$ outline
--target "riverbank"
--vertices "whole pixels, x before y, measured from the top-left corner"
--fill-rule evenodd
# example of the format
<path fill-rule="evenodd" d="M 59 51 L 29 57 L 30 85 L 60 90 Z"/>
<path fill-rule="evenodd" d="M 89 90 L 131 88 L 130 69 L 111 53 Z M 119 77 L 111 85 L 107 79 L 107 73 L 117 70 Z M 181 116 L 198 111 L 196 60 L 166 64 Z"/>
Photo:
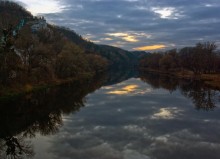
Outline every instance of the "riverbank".
<path fill-rule="evenodd" d="M 80 75 L 80 77 L 69 78 L 65 79 L 55 79 L 50 81 L 46 81 L 39 83 L 32 84 L 34 83 L 18 84 L 18 83 L 13 86 L 0 86 L 0 100 L 7 99 L 9 98 L 18 96 L 23 95 L 27 93 L 33 92 L 48 88 L 53 87 L 67 83 L 73 82 L 76 81 L 81 81 L 88 80 L 94 77 L 94 76 L 95 75 L 87 73 L 89 74 L 84 74 Z"/>
<path fill-rule="evenodd" d="M 220 89 L 220 74 L 207 74 L 195 75 L 193 72 L 184 70 L 185 71 L 165 71 L 153 69 L 150 69 L 142 68 L 139 70 L 143 71 L 157 73 L 166 75 L 175 77 L 183 79 L 198 80 L 203 80 L 206 85 L 212 88 L 216 89 Z"/>

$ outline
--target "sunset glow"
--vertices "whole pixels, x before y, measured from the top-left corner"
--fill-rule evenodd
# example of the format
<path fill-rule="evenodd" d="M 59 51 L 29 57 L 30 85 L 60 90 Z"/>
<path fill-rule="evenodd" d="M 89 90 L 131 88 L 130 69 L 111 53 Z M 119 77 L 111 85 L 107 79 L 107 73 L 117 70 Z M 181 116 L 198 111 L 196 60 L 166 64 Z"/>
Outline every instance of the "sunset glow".
<path fill-rule="evenodd" d="M 136 37 L 135 36 L 127 33 L 123 33 L 117 32 L 119 33 L 107 33 L 106 35 L 113 37 L 116 37 L 128 42 L 137 42 L 140 40 L 136 39 Z"/>
<path fill-rule="evenodd" d="M 144 51 L 155 50 L 162 49 L 166 47 L 165 45 L 148 45 L 150 46 L 145 46 L 134 48 L 133 49 L 133 50 Z"/>

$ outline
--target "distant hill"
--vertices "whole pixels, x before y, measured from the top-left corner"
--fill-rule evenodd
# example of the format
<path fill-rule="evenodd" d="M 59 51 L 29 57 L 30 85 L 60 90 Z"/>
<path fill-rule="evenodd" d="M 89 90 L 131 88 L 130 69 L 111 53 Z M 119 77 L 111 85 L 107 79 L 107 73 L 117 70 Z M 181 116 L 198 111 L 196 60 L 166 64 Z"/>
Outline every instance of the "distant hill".
<path fill-rule="evenodd" d="M 151 54 L 149 52 L 141 51 L 132 51 L 129 53 L 131 53 L 139 59 L 140 59 L 148 55 L 149 54 Z"/>
<path fill-rule="evenodd" d="M 82 48 L 84 48 L 86 53 L 94 53 L 102 56 L 109 60 L 111 66 L 125 66 L 125 65 L 129 66 L 133 66 L 137 64 L 139 57 L 147 53 L 145 52 L 141 52 L 137 51 L 131 52 L 124 50 L 123 49 L 107 45 L 99 45 L 84 39 L 83 37 L 76 33 L 74 31 L 64 27 L 53 26 L 61 32 L 69 39 L 73 42 L 78 45 Z"/>

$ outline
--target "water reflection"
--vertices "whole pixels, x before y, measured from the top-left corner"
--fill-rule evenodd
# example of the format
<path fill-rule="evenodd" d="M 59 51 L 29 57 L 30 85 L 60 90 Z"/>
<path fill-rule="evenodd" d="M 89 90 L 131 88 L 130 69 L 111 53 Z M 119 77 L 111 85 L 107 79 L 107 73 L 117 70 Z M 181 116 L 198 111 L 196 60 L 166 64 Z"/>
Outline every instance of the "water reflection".
<path fill-rule="evenodd" d="M 126 85 L 128 86 L 124 86 L 123 88 L 116 90 L 110 91 L 106 94 L 110 94 L 125 95 L 130 94 L 137 90 L 138 86 L 139 85 Z"/>
<path fill-rule="evenodd" d="M 0 153 L 1 153 L 0 157 L 3 158 L 10 158 L 14 159 L 23 158 L 25 156 L 29 157 L 30 158 L 34 156 L 33 148 L 30 144 L 29 142 L 24 141 L 24 137 L 19 137 L 9 136 L 9 135 L 5 137 L 0 139 Z"/>
<path fill-rule="evenodd" d="M 59 86 L 55 88 L 50 88 L 23 96 L 13 99 L 9 101 L 5 100 L 0 101 L 0 127 L 1 125 L 0 134 L 0 141 L 1 145 L 0 158 L 6 158 L 2 156 L 10 156 L 13 158 L 22 158 L 25 156 L 31 156 L 34 154 L 31 146 L 24 141 L 24 138 L 34 138 L 38 132 L 43 136 L 55 134 L 59 131 L 60 127 L 63 125 L 62 114 L 69 114 L 77 111 L 84 106 L 85 100 L 85 96 L 89 93 L 101 87 L 102 81 L 101 77 L 99 80 L 83 81 L 78 81 L 70 84 L 64 85 Z"/>
<path fill-rule="evenodd" d="M 203 81 L 197 80 L 196 82 L 195 80 L 179 79 L 172 77 L 161 75 L 154 73 L 145 72 L 141 72 L 140 76 L 141 80 L 149 84 L 154 88 L 161 88 L 169 90 L 171 93 L 176 90 L 179 89 L 183 95 L 192 100 L 196 109 L 201 110 L 199 109 L 205 110 L 207 111 L 212 110 L 216 107 L 215 104 L 218 94 L 216 94 L 220 91 L 214 90 L 206 86 Z"/>
<path fill-rule="evenodd" d="M 175 91 L 173 89 L 171 94 L 169 89 L 152 89 L 150 85 L 139 80 L 139 79 L 133 78 L 111 86 L 103 87 L 89 96 L 85 108 L 75 115 L 65 118 L 72 119 L 65 123 L 65 127 L 61 129 L 61 132 L 53 139 L 52 144 L 48 151 L 54 154 L 54 159 L 63 158 L 70 158 L 74 156 L 74 159 L 94 159 L 98 158 L 109 159 L 164 159 L 168 158 L 175 159 L 190 159 L 199 158 L 203 159 L 210 158 L 215 159 L 219 158 L 220 141 L 218 137 L 220 133 L 219 111 L 217 110 L 211 112 L 200 111 L 196 111 L 192 108 L 193 104 L 191 100 L 181 95 L 178 84 Z M 136 91 L 131 91 L 126 94 L 108 94 L 109 91 L 119 90 L 133 84 L 137 85 Z M 136 93 L 137 91 L 146 92 L 141 94 Z M 143 91 L 147 89 L 151 89 L 151 91 Z M 65 148 L 57 145 L 65 145 Z M 217 102 L 215 106 L 220 105 Z"/>
<path fill-rule="evenodd" d="M 79 81 L 69 84 L 43 90 L 13 99 L 0 101 L 0 158 L 6 158 L 6 156 L 13 158 L 35 158 L 40 159 L 38 153 L 49 153 L 53 154 L 53 158 L 95 159 L 96 158 L 111 159 L 138 159 L 191 158 L 218 158 L 219 154 L 220 142 L 218 138 L 220 130 L 220 122 L 218 109 L 213 109 L 219 107 L 219 92 L 206 87 L 201 81 L 180 80 L 156 74 L 144 73 L 140 74 L 140 80 L 132 77 L 138 77 L 137 71 L 124 71 L 118 72 L 113 71 L 109 74 L 101 75 L 92 80 L 86 81 Z M 40 136 L 48 136 L 50 139 L 50 148 L 46 150 L 38 150 L 42 145 L 33 144 L 32 139 L 35 138 L 40 140 Z M 192 105 L 199 110 L 214 110 L 211 115 L 205 112 L 192 111 Z M 47 141 L 42 141 L 44 145 Z"/>

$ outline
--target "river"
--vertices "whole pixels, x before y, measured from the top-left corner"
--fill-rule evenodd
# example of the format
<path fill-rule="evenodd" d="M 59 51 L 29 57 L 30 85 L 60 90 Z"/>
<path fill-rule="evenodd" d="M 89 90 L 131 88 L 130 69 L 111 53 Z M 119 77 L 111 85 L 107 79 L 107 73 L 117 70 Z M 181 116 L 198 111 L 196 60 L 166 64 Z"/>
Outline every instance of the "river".
<path fill-rule="evenodd" d="M 202 81 L 182 80 L 156 74 L 148 73 L 138 73 L 134 71 L 126 71 L 117 73 L 113 71 L 109 74 L 97 77 L 92 80 L 76 82 L 59 86 L 20 96 L 9 100 L 5 99 L 0 101 L 0 158 L 10 158 L 57 159 L 187 159 L 208 159 L 219 159 L 220 153 L 220 95 L 219 91 L 210 88 L 204 85 Z"/>

